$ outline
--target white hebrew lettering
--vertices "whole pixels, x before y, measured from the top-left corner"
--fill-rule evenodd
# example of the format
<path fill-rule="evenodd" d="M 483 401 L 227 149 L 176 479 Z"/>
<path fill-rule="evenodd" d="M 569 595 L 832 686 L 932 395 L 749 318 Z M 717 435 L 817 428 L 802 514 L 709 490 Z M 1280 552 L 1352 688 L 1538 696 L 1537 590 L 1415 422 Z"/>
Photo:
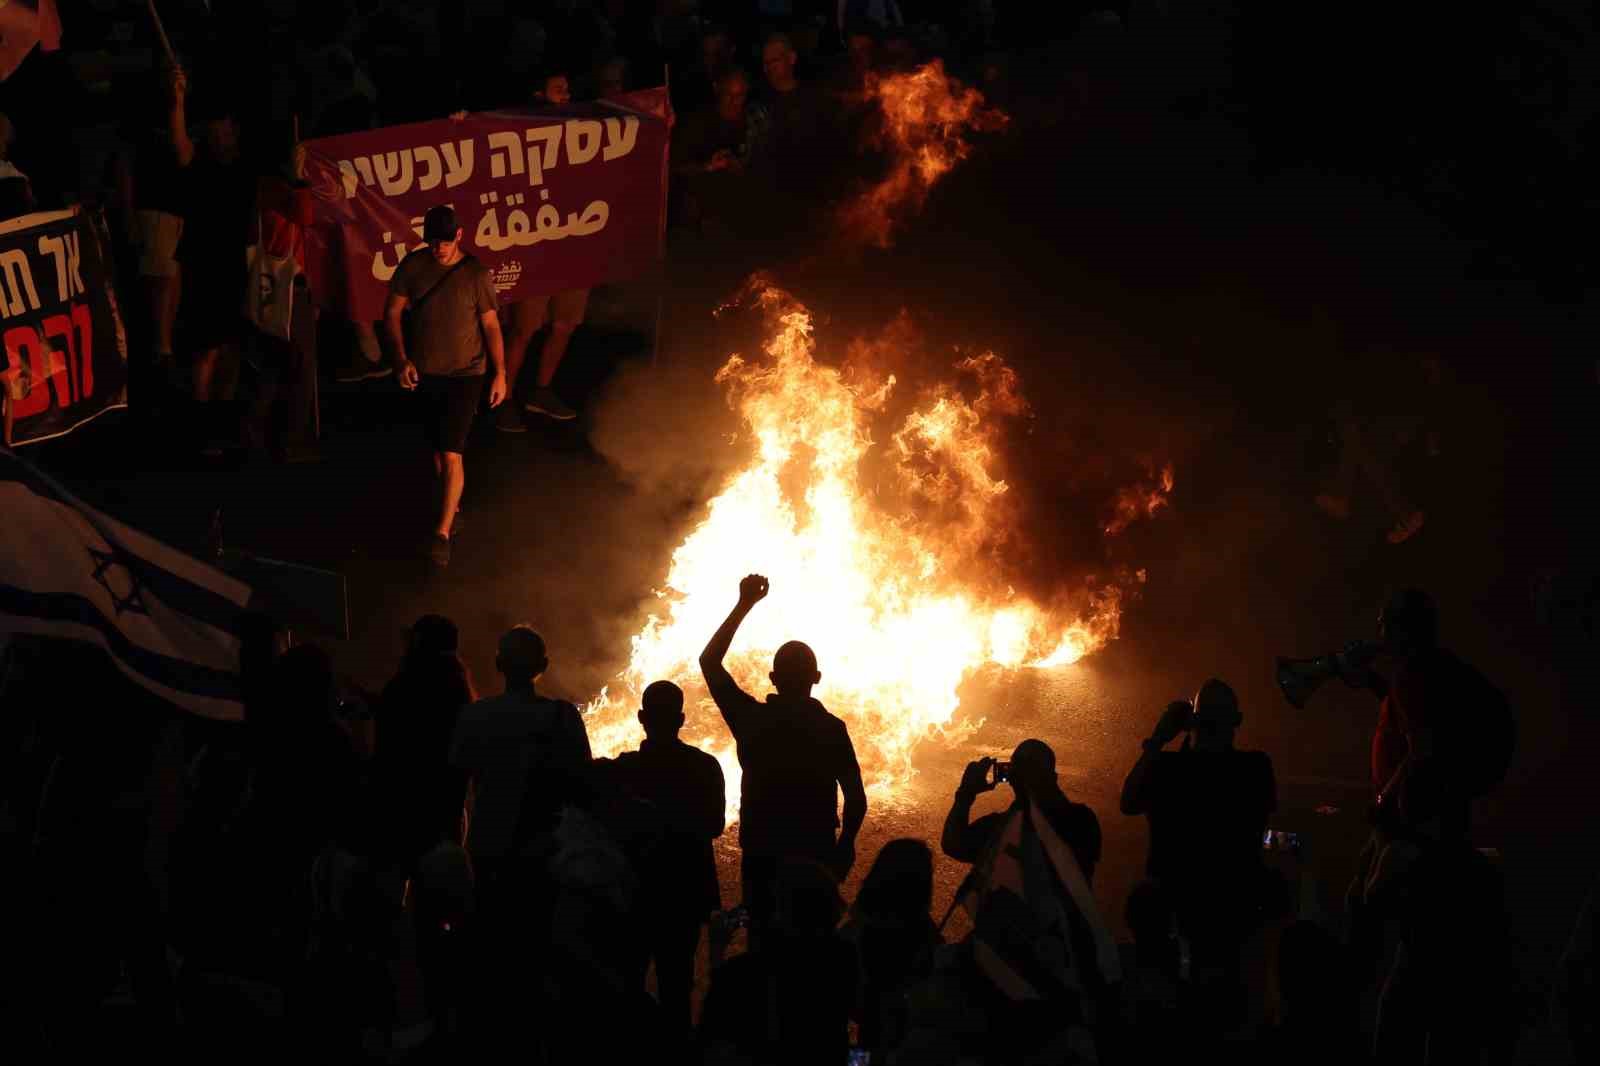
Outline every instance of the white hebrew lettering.
<path fill-rule="evenodd" d="M 603 136 L 603 126 L 599 120 L 569 120 L 566 124 L 566 152 L 567 162 L 572 165 L 580 165 L 591 161 L 600 153 Z"/>
<path fill-rule="evenodd" d="M 431 146 L 421 146 L 412 150 L 417 167 L 417 188 L 421 191 L 428 191 L 438 186 L 443 177 L 443 168 L 438 150 Z"/>
<path fill-rule="evenodd" d="M 612 118 L 605 118 L 606 142 L 602 157 L 604 161 L 611 161 L 629 154 L 635 146 L 640 123 L 637 117 L 629 116 L 624 119 Z"/>

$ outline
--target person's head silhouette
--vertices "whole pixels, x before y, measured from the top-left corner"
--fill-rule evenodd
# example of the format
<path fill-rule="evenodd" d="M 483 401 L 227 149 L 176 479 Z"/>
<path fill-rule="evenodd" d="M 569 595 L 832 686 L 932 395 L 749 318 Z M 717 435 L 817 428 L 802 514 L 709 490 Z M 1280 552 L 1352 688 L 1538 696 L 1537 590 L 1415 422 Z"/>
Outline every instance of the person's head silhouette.
<path fill-rule="evenodd" d="M 1055 753 L 1044 741 L 1036 739 L 1027 739 L 1020 743 L 1013 752 L 1010 769 L 1010 782 L 1019 799 L 1038 798 L 1058 789 Z"/>
<path fill-rule="evenodd" d="M 1232 748 L 1235 733 L 1242 720 L 1237 697 L 1230 685 L 1213 677 L 1203 683 L 1195 697 L 1192 724 L 1193 743 L 1199 750 L 1215 750 Z"/>
<path fill-rule="evenodd" d="M 418 618 L 406 632 L 406 653 L 408 657 L 425 657 L 440 654 L 453 654 L 459 651 L 459 629 L 453 621 L 443 615 L 427 614 Z"/>
<path fill-rule="evenodd" d="M 855 913 L 867 918 L 907 921 L 918 916 L 926 916 L 931 905 L 933 886 L 933 863 L 932 852 L 926 843 L 909 837 L 889 841 L 880 851 L 861 886 L 854 904 Z"/>
<path fill-rule="evenodd" d="M 1437 640 L 1437 610 L 1432 598 L 1420 590 L 1409 589 L 1398 592 L 1391 597 L 1380 612 L 1379 621 L 1380 642 L 1387 648 L 1400 655 L 1410 655 L 1433 648 Z"/>
<path fill-rule="evenodd" d="M 675 738 L 684 723 L 682 690 L 675 684 L 666 680 L 658 680 L 649 685 L 643 693 L 638 718 L 648 739 L 667 741 Z"/>
<path fill-rule="evenodd" d="M 772 670 L 769 677 L 780 696 L 805 699 L 809 697 L 813 687 L 821 681 L 815 654 L 809 646 L 799 641 L 790 641 L 781 646 L 774 655 Z"/>
<path fill-rule="evenodd" d="M 548 666 L 545 642 L 541 636 L 529 626 L 522 624 L 514 627 L 505 633 L 500 640 L 496 666 L 505 679 L 508 687 L 531 686 L 535 679 L 545 672 Z"/>

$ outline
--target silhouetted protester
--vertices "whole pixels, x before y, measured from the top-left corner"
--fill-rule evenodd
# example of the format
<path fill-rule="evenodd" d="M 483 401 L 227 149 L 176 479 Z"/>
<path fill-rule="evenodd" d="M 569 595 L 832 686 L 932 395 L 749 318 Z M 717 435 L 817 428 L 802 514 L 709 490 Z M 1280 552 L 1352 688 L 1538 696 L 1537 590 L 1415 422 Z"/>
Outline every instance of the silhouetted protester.
<path fill-rule="evenodd" d="M 726 28 L 716 25 L 708 25 L 701 31 L 696 64 L 681 73 L 674 68 L 671 84 L 671 94 L 675 112 L 685 117 L 711 108 L 715 103 L 717 82 L 734 63 L 734 46 L 732 37 Z"/>
<path fill-rule="evenodd" d="M 725 782 L 717 759 L 677 739 L 684 720 L 682 691 L 669 681 L 656 681 L 645 689 L 638 717 L 646 736 L 638 751 L 618 755 L 613 768 L 614 780 L 625 790 L 648 803 L 661 832 L 638 863 L 650 958 L 655 962 L 659 1001 L 669 1024 L 685 1035 L 690 1031 L 695 956 L 703 924 L 720 903 L 712 841 L 723 833 L 725 821 Z"/>
<path fill-rule="evenodd" d="M 856 954 L 834 932 L 844 909 L 835 880 L 821 864 L 790 859 L 780 865 L 773 883 L 774 914 L 767 933 L 753 951 L 733 958 L 714 971 L 698 1031 L 705 1064 L 753 1063 L 777 1066 L 846 1062 L 849 1018 L 857 982 Z"/>
<path fill-rule="evenodd" d="M 278 1034 L 294 1003 L 306 1008 L 299 1018 L 307 1024 L 331 1025 L 326 1012 L 301 995 L 322 972 L 311 964 L 324 925 L 314 889 L 319 871 L 334 865 L 349 869 L 367 849 L 364 794 L 365 767 L 338 719 L 338 687 L 329 655 L 315 645 L 299 645 L 279 656 L 262 700 L 248 709 L 249 778 L 233 810 L 198 812 L 214 819 L 213 832 L 191 838 L 183 862 L 189 874 L 187 895 L 180 911 L 189 927 L 181 977 L 186 1021 L 196 1048 L 213 1051 L 247 1042 L 253 1048 L 270 1034 Z M 196 802 L 221 798 L 196 794 Z"/>
<path fill-rule="evenodd" d="M 907 1026 L 906 996 L 911 984 L 931 971 L 934 951 L 943 941 L 929 913 L 933 888 L 933 857 L 927 843 L 902 837 L 884 845 L 861 886 L 840 935 L 856 949 L 861 976 L 857 1007 L 860 1045 L 874 1062 L 883 1062 L 904 1037 Z"/>
<path fill-rule="evenodd" d="M 256 188 L 256 211 L 250 227 L 269 255 L 294 258 L 297 270 L 287 297 L 291 304 L 289 337 L 269 336 L 259 330 L 250 330 L 247 345 L 257 372 L 256 396 L 246 415 L 244 426 L 247 446 L 289 463 L 316 459 L 317 306 L 312 300 L 307 277 L 305 232 L 314 221 L 314 198 L 304 179 L 306 149 L 297 143 L 289 154 L 283 174 L 263 175 Z"/>
<path fill-rule="evenodd" d="M 1125 903 L 1124 917 L 1134 942 L 1123 947 L 1123 995 L 1125 1028 L 1119 1035 L 1124 1039 L 1125 1061 L 1156 1061 L 1182 1052 L 1188 1038 L 1179 1013 L 1180 984 L 1183 974 L 1182 953 L 1172 908 L 1163 891 L 1154 881 L 1144 880 L 1133 887 Z"/>
<path fill-rule="evenodd" d="M 855 861 L 855 841 L 866 816 L 867 800 L 855 752 L 845 723 L 832 715 L 810 693 L 821 677 L 813 650 L 796 640 L 778 648 L 769 677 L 776 690 L 762 703 L 745 692 L 722 665 L 732 640 L 748 613 L 769 592 L 769 581 L 760 575 L 749 575 L 740 582 L 738 603 L 700 655 L 700 664 L 709 690 L 734 737 L 742 771 L 740 825 L 742 898 L 750 913 L 752 935 L 758 939 L 773 914 L 773 881 L 782 859 L 804 858 L 825 864 L 841 882 Z M 844 798 L 842 828 L 840 823 L 838 799 L 841 790 Z"/>
<path fill-rule="evenodd" d="M 1243 1019 L 1240 951 L 1258 924 L 1270 895 L 1268 873 L 1261 859 L 1263 837 L 1269 815 L 1276 809 L 1276 787 L 1270 758 L 1266 753 L 1238 751 L 1233 737 L 1243 719 L 1233 689 L 1215 678 L 1202 685 L 1192 704 L 1180 700 L 1168 706 L 1124 783 L 1120 808 L 1125 815 L 1147 815 L 1150 831 L 1147 872 L 1174 911 L 1179 933 L 1190 950 L 1190 975 L 1203 1015 L 1223 1032 Z M 1181 750 L 1169 753 L 1161 749 L 1186 732 L 1189 736 Z"/>
<path fill-rule="evenodd" d="M 770 117 L 761 103 L 751 100 L 751 80 L 743 70 L 730 66 L 716 78 L 713 108 L 688 115 L 672 133 L 671 163 L 680 197 L 677 214 L 681 223 L 697 230 L 708 222 L 735 232 L 756 207 L 751 178 L 765 177 L 770 165 Z"/>
<path fill-rule="evenodd" d="M 240 125 L 234 103 L 213 90 L 200 99 L 201 136 L 198 144 L 192 143 L 176 119 L 172 131 L 182 172 L 181 225 L 173 256 L 181 266 L 181 295 L 178 306 L 184 347 L 191 357 L 191 390 L 207 454 L 218 454 L 223 445 L 236 439 L 237 423 L 231 410 L 240 344 L 247 326 L 242 310 L 247 273 L 245 257 L 256 194 L 256 176 L 243 158 Z M 180 116 L 188 80 L 180 70 L 173 78 Z"/>
<path fill-rule="evenodd" d="M 910 1061 L 946 1051 L 988 1062 L 1077 1061 L 1070 1056 L 1092 1051 L 1092 1032 L 1121 973 L 1116 945 L 1099 915 L 1089 882 L 1101 846 L 1098 822 L 1090 809 L 1068 801 L 1056 781 L 1054 752 L 1043 742 L 1032 738 L 1019 745 L 1001 775 L 1010 783 L 1016 799 L 1006 811 L 968 823 L 975 796 L 995 787 L 996 760 L 980 759 L 967 766 L 944 826 L 942 848 L 949 856 L 973 865 L 950 907 L 964 906 L 974 921 L 971 936 L 940 958 L 933 978 L 910 996 L 910 1030 L 900 1052 Z"/>
<path fill-rule="evenodd" d="M 165 366 L 173 359 L 175 328 L 180 300 L 180 267 L 175 256 L 184 224 L 184 169 L 192 160 L 193 145 L 188 136 L 186 109 L 188 78 L 181 70 L 173 70 L 140 86 L 148 97 L 129 151 L 118 163 L 118 177 L 132 211 L 128 219 L 128 237 L 138 260 L 137 270 L 146 304 L 142 332 L 158 362 Z"/>
<path fill-rule="evenodd" d="M 451 747 L 459 716 L 477 697 L 467 670 L 458 653 L 458 629 L 447 617 L 426 614 L 409 631 L 406 651 L 395 677 L 385 687 L 378 703 L 376 719 L 376 771 L 380 787 L 386 858 L 410 869 L 439 843 L 462 841 L 466 772 L 451 763 Z"/>
<path fill-rule="evenodd" d="M 845 51 L 843 59 L 830 80 L 830 91 L 844 103 L 860 99 L 866 92 L 870 76 L 876 63 L 877 37 L 871 27 L 861 24 L 857 24 L 847 28 L 844 35 Z"/>
<path fill-rule="evenodd" d="M 487 381 L 488 406 L 496 407 L 506 398 L 505 352 L 498 314 L 498 304 L 489 269 L 461 247 L 463 234 L 452 207 L 438 204 L 427 211 L 423 224 L 424 248 L 409 253 L 392 276 L 385 312 L 386 331 L 394 352 L 396 378 L 403 389 L 417 391 L 424 402 L 425 429 L 432 451 L 440 498 L 437 521 L 429 543 L 429 558 L 436 567 L 448 566 L 456 516 L 465 482 L 463 451 Z"/>
<path fill-rule="evenodd" d="M 1514 752 L 1516 725 L 1507 697 L 1474 668 L 1438 645 L 1437 610 L 1430 596 L 1419 590 L 1405 590 L 1393 596 L 1380 613 L 1378 643 L 1354 645 L 1336 659 L 1347 682 L 1373 692 L 1382 701 L 1372 743 L 1372 779 L 1380 827 L 1397 836 L 1421 834 L 1431 838 L 1465 838 L 1469 828 L 1471 802 L 1495 788 L 1507 773 Z M 1392 665 L 1392 677 L 1387 679 L 1373 667 L 1382 660 Z"/>
<path fill-rule="evenodd" d="M 264 719 L 250 724 L 255 768 L 251 800 L 253 826 L 271 848 L 292 859 L 291 865 L 310 859 L 332 842 L 359 851 L 366 849 L 360 795 L 366 770 L 339 718 L 340 691 L 328 653 L 314 644 L 290 647 L 277 661 L 268 713 Z"/>
<path fill-rule="evenodd" d="M 541 697 L 534 684 L 549 666 L 544 639 L 529 626 L 517 625 L 501 638 L 496 664 L 505 681 L 504 694 L 477 701 L 465 709 L 457 720 L 449 762 L 469 776 L 472 800 L 467 845 L 482 894 L 488 895 L 519 840 L 553 828 L 562 804 L 591 760 L 590 747 L 582 717 L 571 702 Z"/>
<path fill-rule="evenodd" d="M 601 100 L 617 100 L 629 91 L 630 81 L 630 68 L 628 60 L 620 55 L 613 55 L 603 59 L 595 65 L 593 77 L 594 96 Z"/>
<path fill-rule="evenodd" d="M 513 881 L 521 914 L 510 924 L 504 972 L 514 982 L 535 958 L 551 1022 L 541 1028 L 548 1061 L 637 1061 L 647 1055 L 675 1062 L 672 1052 L 681 1050 L 682 1034 L 676 1034 L 676 1047 L 661 1026 L 661 1010 L 644 989 L 649 950 L 647 901 L 639 872 L 650 841 L 660 840 L 646 804 L 618 786 L 614 764 L 594 763 L 591 772 L 574 781 L 551 828 L 520 836 Z M 509 1002 L 514 1020 L 527 1016 L 526 997 Z M 524 823 L 537 827 L 538 817 L 528 817 Z"/>
<path fill-rule="evenodd" d="M 1509 1053 L 1509 931 L 1500 872 L 1469 840 L 1471 802 L 1495 788 L 1507 772 L 1515 747 L 1515 721 L 1507 698 L 1477 671 L 1438 645 L 1437 609 L 1427 594 L 1409 589 L 1393 596 L 1380 615 L 1378 644 L 1354 646 L 1338 658 L 1345 678 L 1383 697 L 1372 747 L 1375 830 L 1360 860 L 1361 870 L 1347 897 L 1358 964 L 1367 967 L 1381 954 L 1384 928 L 1396 927 L 1399 938 L 1381 1000 L 1375 1043 L 1376 1058 L 1384 1062 L 1478 1061 L 1480 1053 L 1497 1062 Z M 1371 665 L 1380 658 L 1393 661 L 1392 679 L 1386 680 Z"/>
<path fill-rule="evenodd" d="M 800 80 L 796 72 L 798 55 L 788 34 L 774 33 L 767 37 L 762 49 L 762 61 L 765 84 L 761 99 L 771 120 L 772 149 L 777 192 L 801 204 L 816 197 L 817 187 L 834 161 L 823 144 L 825 99 L 816 83 Z"/>
<path fill-rule="evenodd" d="M 1101 854 L 1102 840 L 1099 822 L 1091 807 L 1068 800 L 1055 775 L 1055 754 L 1043 741 L 1032 739 L 1022 742 L 1013 753 L 1005 779 L 1014 792 L 1014 801 L 1007 811 L 989 814 L 969 823 L 971 809 L 978 795 L 996 789 L 998 782 L 992 777 L 999 761 L 988 757 L 968 764 L 944 825 L 940 848 L 949 856 L 961 862 L 976 863 L 1002 832 L 1011 816 L 1035 803 L 1050 821 L 1052 828 L 1072 850 L 1086 881 L 1091 882 Z"/>
<path fill-rule="evenodd" d="M 1363 1061 L 1357 1003 L 1359 985 L 1352 970 L 1347 949 L 1334 934 L 1313 921 L 1301 920 L 1285 929 L 1279 941 L 1277 972 L 1279 993 L 1277 1021 L 1259 1041 L 1257 1061 L 1264 1063 L 1289 1061 L 1336 1066 Z"/>
<path fill-rule="evenodd" d="M 1382 1064 L 1502 1063 L 1511 1061 L 1518 1007 L 1511 976 L 1509 917 L 1500 873 L 1491 859 L 1462 840 L 1386 839 L 1380 836 L 1375 846 L 1369 846 L 1359 890 L 1347 898 L 1357 964 L 1366 971 L 1381 954 L 1386 930 L 1398 934 L 1380 997 L 1374 1034 L 1373 1059 Z"/>

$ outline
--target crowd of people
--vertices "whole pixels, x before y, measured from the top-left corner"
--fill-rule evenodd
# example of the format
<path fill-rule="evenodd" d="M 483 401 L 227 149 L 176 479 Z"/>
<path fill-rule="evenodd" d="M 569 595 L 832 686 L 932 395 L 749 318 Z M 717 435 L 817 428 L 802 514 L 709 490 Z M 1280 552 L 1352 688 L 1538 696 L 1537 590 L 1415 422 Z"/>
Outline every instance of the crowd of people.
<path fill-rule="evenodd" d="M 345 322 L 341 314 L 320 315 L 304 274 L 315 201 L 307 182 L 304 140 L 480 109 L 565 105 L 668 83 L 676 117 L 670 152 L 669 217 L 673 234 L 688 240 L 783 242 L 807 230 L 853 178 L 871 172 L 869 78 L 939 55 L 953 63 L 976 64 L 991 45 L 993 12 L 929 10 L 913 28 L 898 5 L 846 3 L 805 14 L 788 5 L 727 5 L 726 22 L 691 13 L 653 14 L 624 5 L 556 5 L 506 25 L 475 15 L 459 45 L 503 50 L 505 64 L 444 65 L 432 98 L 415 99 L 414 68 L 386 65 L 372 18 L 318 9 L 294 23 L 294 63 L 279 57 L 259 79 L 214 61 L 240 43 L 196 33 L 183 60 L 115 81 L 125 119 L 113 133 L 99 174 L 79 189 L 37 190 L 5 157 L 18 132 L 0 115 L 0 183 L 18 214 L 40 201 L 80 200 L 106 209 L 129 337 L 133 404 L 190 449 L 213 458 L 242 453 L 289 463 L 319 458 L 318 382 L 379 382 L 416 391 L 439 478 L 440 506 L 424 552 L 436 565 L 448 564 L 468 432 L 481 411 L 504 433 L 523 433 L 530 418 L 572 421 L 578 413 L 556 390 L 558 372 L 588 311 L 590 291 L 574 288 L 500 306 L 490 280 L 450 215 L 430 215 L 424 238 L 395 273 L 383 322 Z M 297 263 L 287 336 L 272 335 L 242 309 L 250 248 Z M 491 43 L 472 35 L 492 24 L 509 34 Z M 280 86 L 281 67 L 297 74 L 292 86 Z"/>
<path fill-rule="evenodd" d="M 699 663 L 740 760 L 738 903 L 725 907 L 715 855 L 726 828 L 722 765 L 678 737 L 689 712 L 680 686 L 659 679 L 640 694 L 638 750 L 595 759 L 580 710 L 539 690 L 549 663 L 545 639 L 524 625 L 502 636 L 496 661 L 504 691 L 481 699 L 448 618 L 417 619 L 393 681 L 373 695 L 341 683 L 326 652 L 260 618 L 242 661 L 247 723 L 178 748 L 171 830 L 149 877 L 119 888 L 105 923 L 113 986 L 126 983 L 148 1032 L 201 1054 L 280 1059 L 287 1053 L 394 1061 L 510 1049 L 542 1061 L 643 1056 L 710 1063 L 1139 1063 L 1175 1051 L 1391 1063 L 1506 1061 L 1510 1041 L 1508 935 L 1495 867 L 1468 838 L 1469 804 L 1499 781 L 1463 708 L 1487 704 L 1477 674 L 1439 648 L 1432 604 L 1410 593 L 1386 608 L 1380 641 L 1340 657 L 1339 675 L 1382 700 L 1372 751 L 1373 835 L 1341 909 L 1263 862 L 1268 847 L 1298 858 L 1299 845 L 1269 825 L 1278 803 L 1271 759 L 1233 746 L 1243 716 L 1233 689 L 1216 678 L 1166 709 L 1130 766 L 1119 808 L 1150 823 L 1147 875 L 1119 905 L 1132 942 L 1118 943 L 1094 886 L 1103 843 L 1099 816 L 1061 790 L 1053 748 L 1041 738 L 966 766 L 937 847 L 969 870 L 947 913 L 934 912 L 934 847 L 917 839 L 892 839 L 874 854 L 853 901 L 843 896 L 870 808 L 847 724 L 814 697 L 823 664 L 798 640 L 776 650 L 765 699 L 743 689 L 723 664 L 738 627 L 769 590 L 752 575 Z M 791 16 L 794 5 L 746 5 L 723 22 L 558 3 L 539 23 L 508 25 L 508 64 L 482 63 L 443 100 L 420 98 L 416 65 L 362 52 L 343 32 L 304 51 L 298 132 L 281 130 L 217 78 L 172 67 L 144 85 L 105 182 L 139 385 L 182 391 L 196 444 L 213 453 L 240 444 L 287 461 L 314 458 L 318 345 L 342 346 L 326 376 L 417 391 L 439 482 L 427 556 L 448 565 L 473 420 L 487 405 L 499 431 L 522 432 L 526 417 L 576 418 L 554 385 L 591 295 L 578 289 L 500 308 L 448 207 L 427 213 L 422 247 L 396 270 L 383 323 L 319 324 L 304 281 L 296 286 L 295 334 L 282 342 L 253 333 L 239 313 L 247 246 L 300 257 L 311 210 L 298 135 L 317 137 L 475 108 L 605 97 L 655 83 L 668 65 L 677 120 L 671 151 L 672 225 L 695 236 L 805 228 L 850 172 L 817 163 L 865 143 L 872 114 L 853 105 L 871 73 L 906 68 L 941 47 L 954 61 L 985 55 L 993 5 L 967 4 L 941 40 L 909 30 L 899 4 L 850 1 L 817 22 Z M 1352 417 L 1339 481 L 1319 504 L 1345 514 L 1358 472 L 1382 491 L 1402 541 L 1422 526 L 1422 512 L 1381 480 Z M 0 191 L 13 214 L 51 197 L 7 161 L 16 133 L 0 115 Z M 1246 948 L 1269 924 L 1280 927 L 1270 1012 Z M 80 1005 L 57 997 L 35 1017 L 47 1044 L 65 1045 Z M 1380 1012 L 1364 1027 L 1360 1001 L 1384 962 Z M 1004 786 L 1011 802 L 974 820 L 981 796 Z M 68 844 L 69 867 L 85 883 L 94 865 Z M 701 996 L 696 965 L 702 939 L 711 963 Z M 71 987 L 86 1000 L 104 989 L 82 976 Z M 794 208 L 773 218 L 773 194 Z"/>
<path fill-rule="evenodd" d="M 1255 1061 L 1423 1063 L 1509 1061 L 1509 929 L 1496 866 L 1469 839 L 1468 810 L 1505 772 L 1486 680 L 1439 645 L 1432 601 L 1411 591 L 1384 607 L 1378 640 L 1337 655 L 1338 676 L 1382 697 L 1373 743 L 1373 828 L 1340 915 L 1299 871 L 1300 838 L 1270 825 L 1278 802 L 1271 758 L 1234 747 L 1243 716 L 1232 688 L 1217 678 L 1165 709 L 1125 778 L 1119 808 L 1150 823 L 1147 871 L 1123 905 L 1130 942 L 1119 943 L 1094 886 L 1103 846 L 1099 815 L 1063 791 L 1050 744 L 1027 738 L 1008 759 L 978 758 L 961 775 L 937 847 L 969 870 L 946 910 L 935 911 L 934 851 L 924 840 L 892 839 L 869 859 L 856 853 L 870 810 L 848 725 L 814 697 L 822 669 L 809 645 L 794 640 L 776 649 L 765 699 L 745 690 L 723 664 L 737 629 L 770 591 L 766 578 L 751 574 L 699 659 L 705 686 L 737 747 L 739 902 L 724 908 L 715 850 L 725 831 L 725 778 L 718 760 L 679 739 L 689 712 L 679 685 L 659 679 L 640 693 L 638 750 L 595 758 L 582 711 L 538 687 L 550 664 L 545 639 L 525 624 L 504 633 L 495 660 L 503 691 L 480 698 L 449 618 L 418 618 L 392 681 L 372 695 L 338 680 L 328 654 L 254 615 L 241 656 L 245 726 L 205 728 L 170 745 L 171 816 L 157 862 L 117 889 L 97 951 L 111 954 L 148 1035 L 196 1054 L 273 1058 L 314 1048 L 325 1057 L 406 1061 L 513 1049 L 538 1061 L 655 1059 L 713 1064 L 1146 1062 L 1182 1050 Z M 44 985 L 50 1001 L 33 1021 L 56 1048 L 103 990 L 91 974 Z M 1376 1018 L 1362 1019 L 1360 1003 L 1384 966 Z M 978 798 L 1003 786 L 1011 801 L 974 819 Z M 852 901 L 840 891 L 859 858 L 870 866 Z M 1263 859 L 1275 849 L 1291 859 L 1290 876 Z M 696 981 L 701 939 L 705 939 L 709 982 Z M 1261 943 L 1277 945 L 1266 976 L 1259 969 Z"/>

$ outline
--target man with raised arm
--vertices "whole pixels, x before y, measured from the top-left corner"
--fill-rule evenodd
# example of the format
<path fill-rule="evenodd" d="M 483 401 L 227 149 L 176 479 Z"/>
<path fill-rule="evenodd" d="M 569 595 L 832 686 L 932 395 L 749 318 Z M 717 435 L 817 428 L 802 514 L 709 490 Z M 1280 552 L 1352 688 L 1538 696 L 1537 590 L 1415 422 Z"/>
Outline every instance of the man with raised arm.
<path fill-rule="evenodd" d="M 700 664 L 710 692 L 735 738 L 742 773 L 740 817 L 741 873 L 744 902 L 757 935 L 770 921 L 774 904 L 773 885 L 780 863 L 786 859 L 809 859 L 826 865 L 841 882 L 855 861 L 854 843 L 865 819 L 867 803 L 860 770 L 847 726 L 810 695 L 821 676 L 813 650 L 799 641 L 787 642 L 776 651 L 769 677 L 775 689 L 762 703 L 744 691 L 722 665 L 736 632 L 753 607 L 768 594 L 769 582 L 758 574 L 742 579 L 736 606 L 702 652 Z M 842 827 L 837 798 L 843 790 Z"/>

